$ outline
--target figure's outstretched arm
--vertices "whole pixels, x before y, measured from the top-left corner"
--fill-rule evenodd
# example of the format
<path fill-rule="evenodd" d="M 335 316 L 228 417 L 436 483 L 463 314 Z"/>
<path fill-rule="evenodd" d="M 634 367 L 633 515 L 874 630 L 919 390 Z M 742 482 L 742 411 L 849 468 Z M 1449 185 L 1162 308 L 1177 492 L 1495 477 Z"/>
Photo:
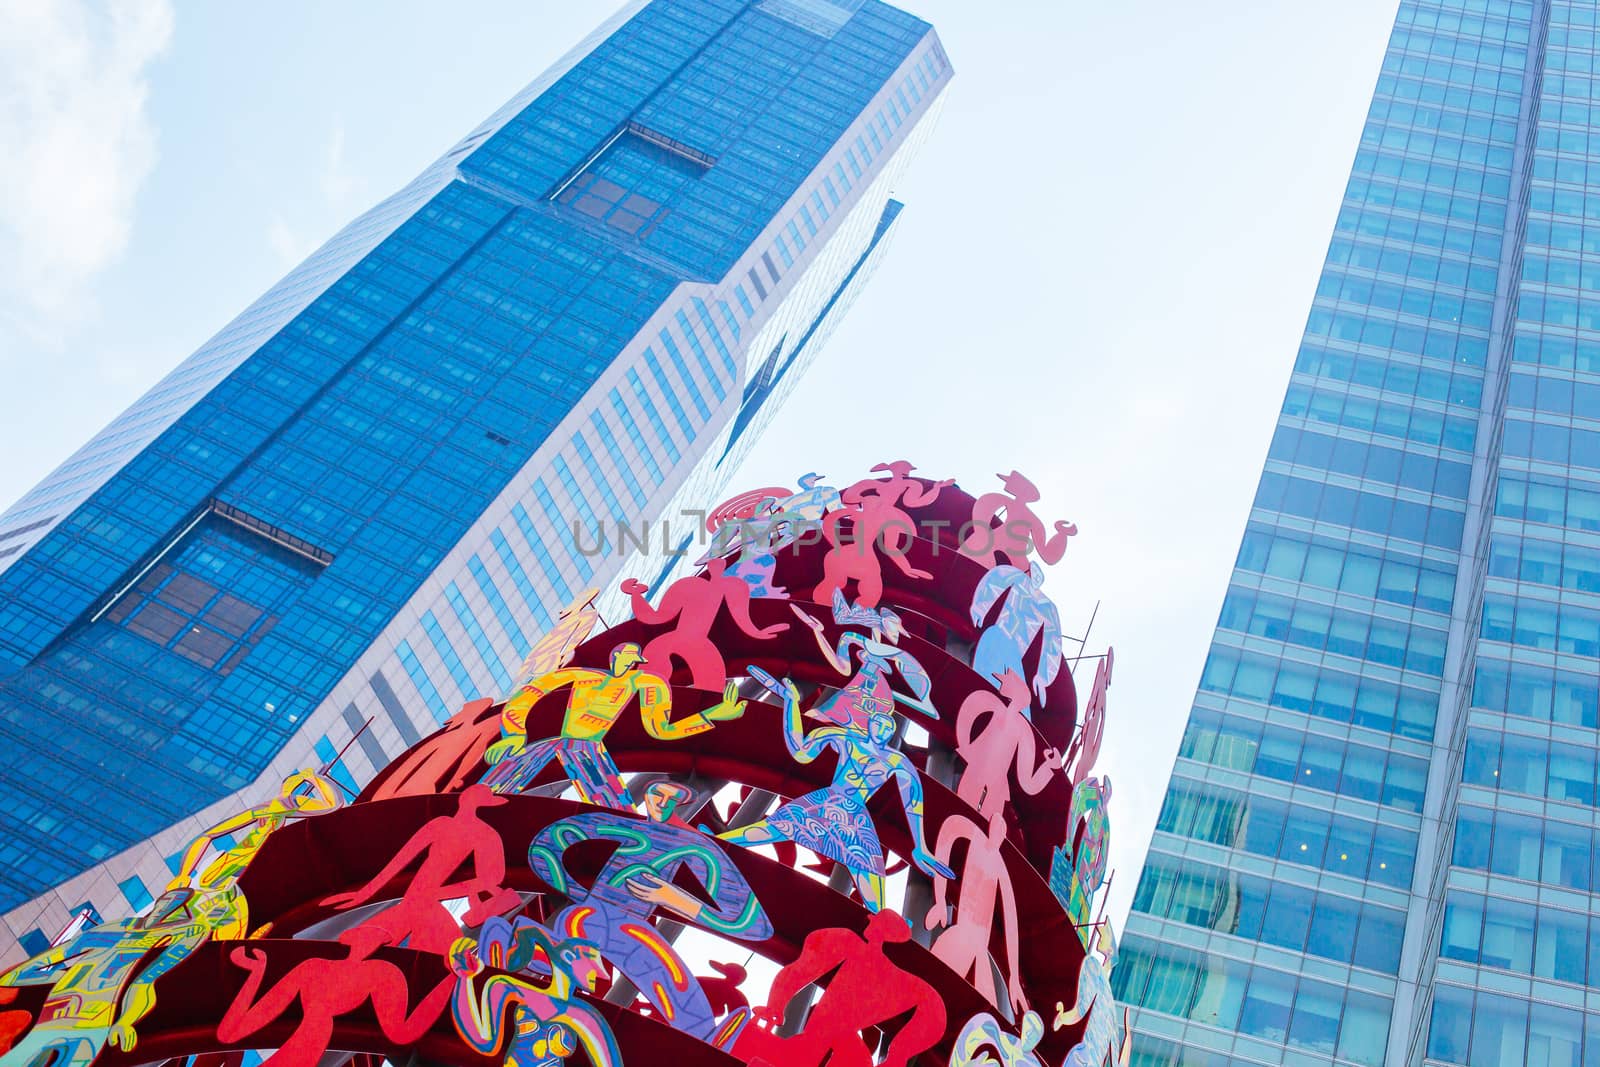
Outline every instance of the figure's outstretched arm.
<path fill-rule="evenodd" d="M 527 716 L 535 705 L 549 693 L 582 680 L 594 672 L 583 668 L 562 668 L 528 681 L 505 705 L 501 714 L 501 728 L 504 736 L 527 735 Z"/>
<path fill-rule="evenodd" d="M 210 927 L 197 923 L 174 934 L 174 941 L 162 950 L 129 983 L 121 999 L 119 1011 L 112 1025 L 110 1039 L 112 1044 L 126 1051 L 133 1049 L 137 1040 L 134 1026 L 154 1008 L 156 1003 L 155 982 L 188 957 L 210 937 Z"/>
<path fill-rule="evenodd" d="M 822 622 L 796 605 L 791 604 L 791 609 L 800 620 L 813 632 L 816 643 L 822 655 L 837 672 L 843 674 L 850 674 L 850 663 L 847 650 L 846 639 L 848 633 L 840 638 L 838 650 L 827 641 Z"/>
<path fill-rule="evenodd" d="M 787 623 L 779 623 L 764 627 L 758 627 L 750 615 L 751 601 L 748 587 L 741 581 L 735 581 L 728 588 L 724 603 L 730 615 L 741 632 L 750 637 L 761 639 L 768 639 L 788 629 Z"/>
<path fill-rule="evenodd" d="M 660 609 L 652 608 L 645 597 L 648 587 L 635 578 L 628 578 L 621 583 L 620 590 L 630 596 L 630 601 L 634 616 L 639 621 L 653 626 L 669 622 L 676 618 L 682 608 L 676 602 L 673 594 L 676 583 L 663 596 Z"/>
<path fill-rule="evenodd" d="M 920 711 L 927 716 L 936 720 L 940 718 L 940 714 L 928 698 L 931 691 L 931 679 L 919 661 L 909 653 L 902 651 L 895 655 L 894 662 L 912 695 L 910 699 L 901 694 L 896 694 L 896 699 L 901 703 Z"/>
<path fill-rule="evenodd" d="M 170 890 L 188 887 L 203 858 L 215 840 L 223 836 L 235 833 L 274 813 L 287 814 L 269 804 L 254 807 L 227 817 L 205 830 L 193 840 L 185 851 L 177 871 L 167 885 Z"/>
<path fill-rule="evenodd" d="M 944 479 L 925 486 L 918 482 L 913 481 L 902 499 L 904 504 L 909 507 L 921 507 L 933 503 L 938 497 L 942 490 L 954 484 L 954 479 Z"/>
<path fill-rule="evenodd" d="M 1017 1016 L 1021 1017 L 1027 1010 L 1027 1003 L 1020 971 L 1020 956 L 1019 941 L 1021 934 L 1014 891 L 1009 874 L 1002 866 L 997 887 L 1000 897 L 1003 938 L 1007 949 L 1008 987 L 1012 1006 Z"/>
<path fill-rule="evenodd" d="M 918 771 L 902 754 L 894 753 L 890 765 L 898 784 L 905 813 L 914 844 L 912 861 L 927 874 L 936 878 L 955 879 L 957 875 L 948 865 L 938 859 L 928 851 L 925 836 L 923 816 L 923 792 Z"/>
<path fill-rule="evenodd" d="M 956 843 L 963 838 L 973 841 L 977 828 L 965 817 L 951 817 L 942 822 L 932 856 L 942 862 L 947 862 Z M 951 880 L 936 875 L 932 880 L 933 909 L 928 913 L 929 929 L 937 911 L 937 918 L 942 922 L 944 918 L 944 910 L 948 904 L 948 888 Z"/>
<path fill-rule="evenodd" d="M 695 712 L 675 722 L 671 720 L 672 697 L 670 687 L 663 681 L 651 675 L 642 675 L 645 680 L 637 684 L 641 719 L 647 733 L 658 740 L 669 741 L 691 737 L 711 730 L 716 724 L 706 712 Z M 710 710 L 718 713 L 727 704 L 727 700 Z M 719 717 L 737 718 L 738 714 L 719 714 Z M 738 713 L 742 714 L 743 704 L 739 702 Z"/>
<path fill-rule="evenodd" d="M 1074 1025 L 1086 1018 L 1092 1012 L 1096 997 L 1090 997 L 1087 1004 L 1082 1003 L 1081 989 L 1079 999 L 1069 1011 L 1061 1002 L 1057 1002 L 1057 1014 L 1052 1027 L 1053 1031 Z"/>
<path fill-rule="evenodd" d="M 1064 556 L 1069 538 L 1079 532 L 1075 524 L 1058 520 L 1054 525 L 1055 533 L 1047 540 L 1042 543 L 1036 543 L 1036 551 L 1043 563 L 1053 565 L 1059 562 Z"/>
<path fill-rule="evenodd" d="M 1019 786 L 1024 794 L 1032 796 L 1037 794 L 1047 785 L 1051 778 L 1060 768 L 1060 755 L 1052 748 L 1045 748 L 1039 757 L 1038 764 L 1034 766 L 1035 740 L 1031 733 L 1024 732 L 1019 739 L 1015 756 L 1015 771 Z"/>
<path fill-rule="evenodd" d="M 265 951 L 240 945 L 228 955 L 232 963 L 250 972 L 244 983 L 215 1029 L 218 1040 L 227 1043 L 239 1041 L 267 1025 L 280 1016 L 299 995 L 300 981 L 289 981 L 296 975 L 293 970 L 282 978 L 260 1000 L 256 999 L 264 977 L 267 961 Z"/>
<path fill-rule="evenodd" d="M 506 975 L 492 975 L 485 979 L 481 993 L 476 990 L 475 974 L 459 973 L 451 1002 L 452 1017 L 458 1033 L 471 1048 L 485 1056 L 494 1056 L 501 1051 L 501 1039 L 504 1034 L 502 1023 L 506 1006 L 517 997 L 517 981 Z"/>

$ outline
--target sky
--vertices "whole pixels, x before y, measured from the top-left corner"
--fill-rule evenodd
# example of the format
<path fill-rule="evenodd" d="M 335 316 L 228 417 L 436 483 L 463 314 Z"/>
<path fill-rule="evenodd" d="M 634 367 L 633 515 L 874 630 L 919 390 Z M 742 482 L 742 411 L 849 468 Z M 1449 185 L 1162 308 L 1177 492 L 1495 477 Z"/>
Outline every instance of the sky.
<path fill-rule="evenodd" d="M 1015 467 L 1040 484 L 1046 520 L 1071 519 L 1080 531 L 1047 582 L 1069 634 L 1117 651 L 1100 770 L 1113 782 L 1110 913 L 1120 926 L 1132 895 L 1287 380 L 1397 3 L 1392 0 L 1089 3 L 1085 0 L 902 0 L 938 28 L 956 72 L 939 126 L 896 194 L 908 205 L 884 265 L 736 477 L 734 487 L 783 484 L 809 468 L 843 484 L 882 460 L 903 459 L 979 493 Z M 252 5 L 160 0 L 0 0 L 0 339 L 0 506 L 15 499 L 348 220 L 400 187 L 611 13 L 611 2 L 359 0 Z M 1080 692 L 1093 680 L 1093 659 L 1079 666 Z"/>

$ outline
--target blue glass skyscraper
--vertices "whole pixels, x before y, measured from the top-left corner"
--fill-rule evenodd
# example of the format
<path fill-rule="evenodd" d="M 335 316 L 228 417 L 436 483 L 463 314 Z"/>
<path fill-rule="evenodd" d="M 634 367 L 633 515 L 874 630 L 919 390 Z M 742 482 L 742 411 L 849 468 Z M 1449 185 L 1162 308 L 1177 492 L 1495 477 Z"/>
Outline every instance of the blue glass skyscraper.
<path fill-rule="evenodd" d="M 50 935 L 85 904 L 110 914 L 141 906 L 166 883 L 169 862 L 204 820 L 268 791 L 293 767 L 327 764 L 352 787 L 469 699 L 504 692 L 520 659 L 574 595 L 630 575 L 657 580 L 677 544 L 593 555 L 579 539 L 708 503 L 877 263 L 900 210 L 889 190 L 930 123 L 952 71 L 930 26 L 877 0 L 637 0 L 405 187 L 335 236 L 0 518 L 0 782 L 7 820 L 0 842 L 0 966 Z"/>
<path fill-rule="evenodd" d="M 1114 985 L 1135 1010 L 1139 1064 L 1574 1065 L 1600 1063 L 1600 852 L 1597 847 L 1597 659 L 1600 649 L 1600 99 L 1595 4 L 1522 0 L 1403 0 L 1286 397 L 1136 899 Z"/>

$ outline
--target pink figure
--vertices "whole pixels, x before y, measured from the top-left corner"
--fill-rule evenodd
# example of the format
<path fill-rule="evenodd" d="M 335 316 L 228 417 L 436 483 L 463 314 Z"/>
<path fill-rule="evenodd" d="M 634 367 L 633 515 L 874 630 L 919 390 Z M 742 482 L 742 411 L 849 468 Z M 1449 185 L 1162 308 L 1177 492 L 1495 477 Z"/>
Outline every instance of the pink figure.
<path fill-rule="evenodd" d="M 676 622 L 675 628 L 651 639 L 643 648 L 644 661 L 640 670 L 670 681 L 674 656 L 688 666 L 693 687 L 721 692 L 728 678 L 722 654 L 707 634 L 724 605 L 740 631 L 751 638 L 768 639 L 788 629 L 786 622 L 758 628 L 750 616 L 749 586 L 737 577 L 725 575 L 726 561 L 718 557 L 708 561 L 705 574 L 685 576 L 667 589 L 658 608 L 652 608 L 644 597 L 649 588 L 635 578 L 626 579 L 619 588 L 631 596 L 635 619 L 653 626 Z"/>
<path fill-rule="evenodd" d="M 788 1003 L 806 986 L 834 972 L 798 1035 L 781 1039 L 757 1027 L 746 1028 L 733 1052 L 748 1063 L 757 1057 L 777 1067 L 857 1067 L 872 1067 L 873 1054 L 860 1032 L 912 1013 L 890 1043 L 881 1067 L 906 1067 L 912 1057 L 932 1047 L 945 1034 L 946 1014 L 942 1000 L 932 986 L 898 967 L 885 956 L 884 944 L 909 941 L 911 932 L 904 919 L 893 911 L 880 911 L 872 916 L 863 935 L 841 928 L 817 929 L 807 936 L 797 959 L 780 971 L 771 984 L 768 1004 L 755 1012 L 756 1019 L 775 1028 L 781 1021 Z"/>
<path fill-rule="evenodd" d="M 906 547 L 915 536 L 915 525 L 901 506 L 922 507 L 934 502 L 942 489 L 954 483 L 949 479 L 927 486 L 909 476 L 914 466 L 905 461 L 878 464 L 871 470 L 890 472 L 887 479 L 863 479 L 841 492 L 842 507 L 828 512 L 823 519 L 823 534 L 832 547 L 824 558 L 824 577 L 813 593 L 814 602 L 825 604 L 852 579 L 857 583 L 856 604 L 875 608 L 882 596 L 883 582 L 878 553 L 882 552 L 905 576 L 925 581 L 931 574 L 911 566 L 906 557 Z M 839 530 L 840 520 L 847 518 L 854 522 L 848 537 Z"/>
<path fill-rule="evenodd" d="M 506 800 L 479 782 L 461 792 L 455 815 L 435 817 L 423 825 L 378 874 L 359 890 L 325 897 L 323 905 L 341 909 L 364 905 L 420 855 L 422 861 L 398 902 L 359 924 L 381 932 L 387 943 L 444 955 L 461 932 L 443 901 L 466 896 L 473 902 L 463 917 L 468 926 L 478 926 L 489 918 L 521 905 L 520 896 L 502 885 L 505 874 L 504 848 L 498 834 L 476 814 L 480 808 L 502 805 Z M 453 881 L 447 881 L 470 859 L 472 876 Z"/>
<path fill-rule="evenodd" d="M 1085 781 L 1097 758 L 1102 744 L 1109 686 L 1111 682 L 1115 651 L 1109 648 L 1098 666 L 1091 692 L 1086 702 L 1082 729 L 1069 747 L 1065 763 L 1070 766 L 1069 779 L 1074 787 Z"/>
<path fill-rule="evenodd" d="M 934 855 L 947 865 L 956 842 L 966 839 L 968 847 L 959 882 L 959 898 L 953 924 L 933 942 L 930 951 L 998 1007 L 1002 991 L 995 982 L 988 951 L 999 899 L 1009 978 L 1009 1002 L 1018 1018 L 1029 1011 L 1020 976 L 1017 907 L 1002 849 L 1007 834 L 1003 814 L 996 812 L 990 816 L 987 832 L 964 816 L 951 816 L 941 826 Z M 933 878 L 933 903 L 923 923 L 931 932 L 949 923 L 947 899 L 949 879 Z"/>
<path fill-rule="evenodd" d="M 1059 520 L 1053 524 L 1054 534 L 1047 538 L 1044 523 L 1029 506 L 1040 499 L 1039 491 L 1031 480 L 1015 470 L 1008 475 L 1000 475 L 1005 491 L 984 494 L 975 500 L 972 518 L 972 527 L 960 550 L 989 568 L 995 565 L 997 552 L 1004 551 L 1013 565 L 1024 570 L 1029 569 L 1028 553 L 1032 548 L 1044 564 L 1053 565 L 1064 556 L 1068 538 L 1078 533 L 1075 524 Z M 991 522 L 1003 510 L 1005 522 L 998 528 L 991 527 Z"/>
<path fill-rule="evenodd" d="M 331 1046 L 335 1019 L 369 1002 L 383 1034 L 396 1046 L 409 1046 L 421 1038 L 440 1015 L 454 990 L 456 977 L 448 973 L 408 1015 L 409 991 L 405 972 L 389 961 L 369 958 L 388 938 L 387 932 L 364 923 L 341 933 L 338 940 L 350 948 L 345 959 L 303 959 L 257 1000 L 268 960 L 262 949 L 240 946 L 229 955 L 232 962 L 250 974 L 218 1025 L 217 1039 L 227 1044 L 239 1042 L 277 1020 L 298 999 L 300 1020 L 293 1034 L 263 1061 L 272 1067 L 314 1067 Z"/>
<path fill-rule="evenodd" d="M 1026 714 L 1030 693 L 1026 682 L 1012 670 L 1000 675 L 1000 697 L 985 689 L 976 690 L 965 699 L 957 715 L 957 751 L 967 764 L 957 784 L 957 796 L 986 818 L 1002 811 L 1010 796 L 1010 773 L 1014 766 L 1018 786 L 1025 795 L 1035 795 L 1044 789 L 1053 774 L 1060 772 L 1058 752 L 1046 746 L 1035 765 L 1036 734 Z M 977 728 L 979 719 L 987 714 L 989 718 L 980 733 Z"/>

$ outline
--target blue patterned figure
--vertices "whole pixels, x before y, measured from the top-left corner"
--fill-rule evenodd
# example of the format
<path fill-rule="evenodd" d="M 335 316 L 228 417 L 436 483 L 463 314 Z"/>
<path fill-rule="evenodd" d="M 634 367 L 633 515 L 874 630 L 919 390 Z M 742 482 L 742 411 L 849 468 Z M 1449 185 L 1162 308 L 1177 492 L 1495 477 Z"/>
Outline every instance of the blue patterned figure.
<path fill-rule="evenodd" d="M 644 803 L 648 821 L 613 812 L 586 813 L 558 821 L 541 830 L 530 845 L 529 864 L 534 873 L 573 901 L 552 923 L 558 937 L 588 941 L 644 994 L 662 1020 L 695 1037 L 724 1048 L 736 1037 L 742 1016 L 720 1026 L 695 975 L 649 920 L 658 907 L 720 934 L 747 941 L 765 941 L 774 931 L 758 900 L 738 869 L 709 837 L 672 822 L 675 808 L 693 796 L 692 791 L 676 782 L 657 782 L 647 790 Z M 565 868 L 562 857 L 570 846 L 599 838 L 620 844 L 590 887 L 584 887 Z M 671 883 L 681 868 L 687 868 L 700 882 L 712 904 L 707 904 Z"/>
<path fill-rule="evenodd" d="M 1047 688 L 1059 672 L 1062 656 L 1062 633 L 1057 608 L 1043 592 L 1043 569 L 1036 566 L 1027 571 L 1007 565 L 998 565 L 988 572 L 975 591 L 971 607 L 971 621 L 980 627 L 997 602 L 1004 601 L 996 621 L 981 632 L 971 663 L 975 671 L 998 686 L 1002 675 L 1009 670 L 1024 678 L 1028 677 L 1023 664 L 1024 655 L 1041 632 L 1044 636 L 1038 671 L 1030 681 L 1042 706 Z"/>

